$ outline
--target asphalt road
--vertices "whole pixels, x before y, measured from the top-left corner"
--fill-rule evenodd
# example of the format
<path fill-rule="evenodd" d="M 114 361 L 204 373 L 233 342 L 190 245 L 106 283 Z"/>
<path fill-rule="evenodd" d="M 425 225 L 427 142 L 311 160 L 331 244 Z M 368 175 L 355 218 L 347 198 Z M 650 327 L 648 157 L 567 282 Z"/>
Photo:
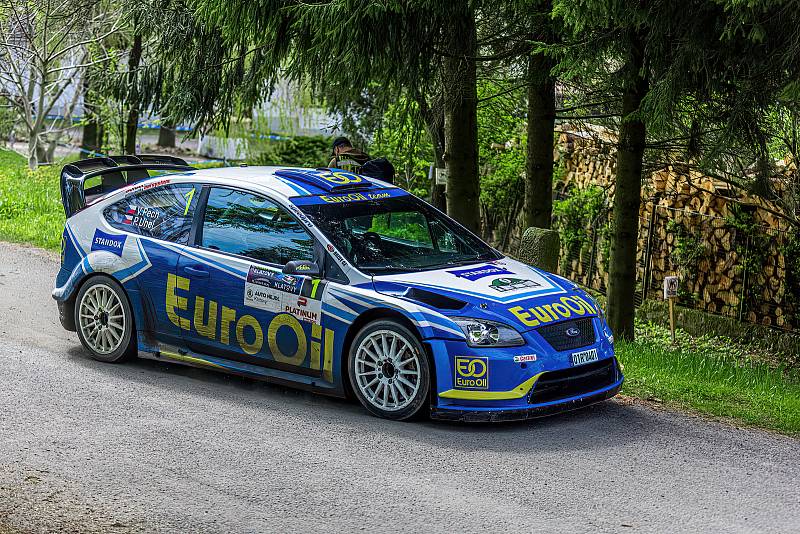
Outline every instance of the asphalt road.
<path fill-rule="evenodd" d="M 55 255 L 0 243 L 0 532 L 30 531 L 145 532 L 383 531 L 646 532 L 682 531 L 800 532 L 800 442 L 794 439 L 614 401 L 566 415 L 519 424 L 473 426 L 435 423 L 395 423 L 372 418 L 354 404 L 201 370 L 142 360 L 122 365 L 101 364 L 85 357 L 75 334 L 62 331 L 50 293 L 58 261 Z"/>

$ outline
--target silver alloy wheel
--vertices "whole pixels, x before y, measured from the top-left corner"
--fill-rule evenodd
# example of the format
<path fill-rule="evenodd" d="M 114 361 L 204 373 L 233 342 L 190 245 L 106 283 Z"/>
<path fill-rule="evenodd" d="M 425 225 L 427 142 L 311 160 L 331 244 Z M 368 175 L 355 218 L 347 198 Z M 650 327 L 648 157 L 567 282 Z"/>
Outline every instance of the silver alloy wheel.
<path fill-rule="evenodd" d="M 126 324 L 125 310 L 116 292 L 110 287 L 104 284 L 98 284 L 91 287 L 84 293 L 79 306 L 79 325 L 84 339 L 91 349 L 100 354 L 109 354 L 115 351 L 123 341 Z"/>
<path fill-rule="evenodd" d="M 410 342 L 400 333 L 390 330 L 382 329 L 371 333 L 361 341 L 355 354 L 355 370 L 357 382 L 361 393 L 367 401 L 381 410 L 394 411 L 407 407 L 414 399 L 420 387 L 420 356 Z"/>

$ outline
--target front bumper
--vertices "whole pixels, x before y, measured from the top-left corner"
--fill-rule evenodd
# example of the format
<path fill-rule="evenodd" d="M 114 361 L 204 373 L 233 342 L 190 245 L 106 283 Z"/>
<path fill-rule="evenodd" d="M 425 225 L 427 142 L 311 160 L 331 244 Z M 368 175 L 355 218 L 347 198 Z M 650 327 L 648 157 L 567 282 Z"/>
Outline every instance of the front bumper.
<path fill-rule="evenodd" d="M 471 422 L 492 422 L 517 421 L 542 417 L 577 409 L 612 398 L 620 391 L 624 378 L 620 378 L 618 382 L 607 388 L 584 395 L 517 409 L 460 409 L 437 407 L 431 407 L 431 418 L 439 420 Z"/>

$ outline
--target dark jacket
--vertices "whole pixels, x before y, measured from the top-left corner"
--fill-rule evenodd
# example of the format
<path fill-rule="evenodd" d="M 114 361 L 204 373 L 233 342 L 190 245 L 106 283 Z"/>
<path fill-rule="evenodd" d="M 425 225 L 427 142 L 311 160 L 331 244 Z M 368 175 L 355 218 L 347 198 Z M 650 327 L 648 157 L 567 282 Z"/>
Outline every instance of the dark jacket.
<path fill-rule="evenodd" d="M 371 159 L 369 155 L 358 149 L 353 147 L 350 147 L 343 151 L 338 155 L 332 158 L 327 167 L 336 168 L 352 172 L 357 172 L 363 164 Z"/>

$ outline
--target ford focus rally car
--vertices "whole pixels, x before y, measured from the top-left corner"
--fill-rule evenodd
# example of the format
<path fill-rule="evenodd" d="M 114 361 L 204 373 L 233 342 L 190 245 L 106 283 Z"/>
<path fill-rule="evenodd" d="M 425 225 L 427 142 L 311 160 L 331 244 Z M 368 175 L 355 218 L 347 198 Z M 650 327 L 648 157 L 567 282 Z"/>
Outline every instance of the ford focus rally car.
<path fill-rule="evenodd" d="M 67 219 L 62 241 L 61 266 L 53 293 L 64 328 L 76 331 L 83 346 L 98 361 L 117 362 L 133 355 L 221 370 L 339 396 L 354 395 L 373 415 L 400 420 L 429 411 L 433 418 L 458 420 L 518 420 L 570 409 L 609 398 L 618 393 L 624 377 L 614 355 L 612 334 L 598 305 L 575 284 L 504 256 L 450 218 L 408 192 L 387 183 L 335 169 L 240 167 L 196 170 L 177 158 L 165 156 L 125 156 L 82 160 L 63 168 L 60 185 Z"/>

